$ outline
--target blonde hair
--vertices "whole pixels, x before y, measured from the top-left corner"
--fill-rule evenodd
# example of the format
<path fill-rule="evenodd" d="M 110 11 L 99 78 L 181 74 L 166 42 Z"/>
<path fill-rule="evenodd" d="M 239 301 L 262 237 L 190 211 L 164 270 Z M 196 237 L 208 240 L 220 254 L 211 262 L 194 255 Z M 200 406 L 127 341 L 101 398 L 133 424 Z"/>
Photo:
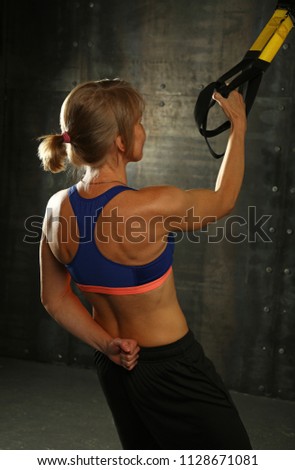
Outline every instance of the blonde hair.
<path fill-rule="evenodd" d="M 134 139 L 134 125 L 140 118 L 144 109 L 144 101 L 141 95 L 127 82 L 117 79 L 112 80 L 104 79 L 99 81 L 91 81 L 80 84 L 73 89 L 66 98 L 61 108 L 60 119 L 61 134 L 46 135 L 39 138 L 40 142 L 38 149 L 38 154 L 45 170 L 55 173 L 65 170 L 68 161 L 73 165 L 79 167 L 86 165 L 90 165 L 98 167 L 102 165 L 106 155 L 118 135 L 120 135 L 125 147 L 127 158 L 132 151 Z M 68 139 L 63 138 L 65 132 Z"/>

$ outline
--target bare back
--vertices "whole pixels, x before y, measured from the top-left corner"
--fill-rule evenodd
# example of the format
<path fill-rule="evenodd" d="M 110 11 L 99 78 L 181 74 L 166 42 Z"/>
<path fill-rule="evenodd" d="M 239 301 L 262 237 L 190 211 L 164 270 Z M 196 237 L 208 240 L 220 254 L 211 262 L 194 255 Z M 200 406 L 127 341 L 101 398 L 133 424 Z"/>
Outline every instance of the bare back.
<path fill-rule="evenodd" d="M 92 306 L 94 319 L 113 337 L 128 337 L 136 339 L 140 346 L 154 346 L 171 343 L 185 335 L 188 330 L 187 324 L 178 302 L 175 289 L 173 271 L 162 285 L 148 292 L 139 294 L 117 295 L 90 293 L 83 293 Z M 95 243 L 102 254 L 110 260 L 121 264 L 139 266 L 147 264 L 157 258 L 163 251 L 166 245 L 164 233 L 160 223 L 151 224 L 151 202 L 154 207 L 153 189 L 150 188 L 145 199 L 140 198 L 137 191 L 125 191 L 114 198 L 104 207 L 102 215 L 98 218 L 95 229 L 96 237 Z M 48 206 L 47 226 L 50 231 L 50 237 L 47 236 L 51 250 L 60 263 L 65 264 L 71 262 L 77 251 L 79 243 L 79 236 L 77 224 L 66 190 L 62 190 L 52 197 Z M 82 183 L 77 185 L 80 196 L 87 198 L 98 196 L 111 186 L 95 187 L 85 193 Z M 116 218 L 110 217 L 116 211 Z M 102 241 L 102 233 L 107 242 Z M 103 220 L 112 221 L 104 224 Z M 121 223 L 115 223 L 119 219 Z"/>

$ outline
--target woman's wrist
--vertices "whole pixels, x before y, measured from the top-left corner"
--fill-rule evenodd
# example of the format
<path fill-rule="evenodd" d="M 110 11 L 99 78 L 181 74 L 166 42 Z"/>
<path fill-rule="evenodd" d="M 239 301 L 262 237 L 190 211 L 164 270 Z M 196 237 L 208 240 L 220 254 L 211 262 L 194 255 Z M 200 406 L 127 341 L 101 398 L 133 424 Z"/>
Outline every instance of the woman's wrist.
<path fill-rule="evenodd" d="M 101 339 L 98 348 L 103 354 L 107 355 L 110 353 L 110 349 L 111 343 L 113 340 L 113 338 L 112 337 L 108 335 L 107 337 Z"/>
<path fill-rule="evenodd" d="M 241 135 L 245 135 L 246 134 L 247 126 L 247 121 L 246 119 L 241 117 L 242 118 L 237 118 L 232 121 L 231 122 L 231 132 L 240 133 Z"/>

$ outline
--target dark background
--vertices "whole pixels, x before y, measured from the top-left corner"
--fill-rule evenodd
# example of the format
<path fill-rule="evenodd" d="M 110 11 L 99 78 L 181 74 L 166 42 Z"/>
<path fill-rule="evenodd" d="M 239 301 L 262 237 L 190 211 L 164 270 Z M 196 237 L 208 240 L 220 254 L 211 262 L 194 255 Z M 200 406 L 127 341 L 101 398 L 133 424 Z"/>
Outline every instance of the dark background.
<path fill-rule="evenodd" d="M 54 192 L 73 183 L 71 174 L 51 175 L 43 172 L 37 157 L 37 137 L 50 132 L 59 132 L 59 112 L 63 99 L 76 84 L 86 80 L 119 77 L 129 81 L 141 91 L 146 101 L 145 125 L 148 137 L 143 162 L 129 166 L 129 183 L 135 187 L 171 183 L 182 188 L 213 187 L 220 163 L 212 158 L 194 123 L 193 108 L 200 90 L 240 60 L 270 17 L 276 5 L 276 1 L 230 0 L 96 0 L 90 1 L 50 0 L 2 1 L 0 7 L 1 20 L 1 101 L 0 118 L 1 140 L 1 281 L 0 352 L 3 356 L 92 367 L 92 350 L 66 333 L 46 313 L 39 299 L 38 245 L 42 220 L 47 201 Z M 295 35 L 292 31 L 265 75 L 249 121 L 247 139 L 246 175 L 238 203 L 232 215 L 212 227 L 193 241 L 184 238 L 176 247 L 175 273 L 179 298 L 190 326 L 229 387 L 238 391 L 294 400 L 295 306 L 294 224 L 295 178 L 294 59 Z M 265 216 L 263 229 L 269 238 L 268 243 L 255 233 L 255 223 Z M 224 138 L 215 143 L 222 151 Z M 241 217 L 234 223 L 233 215 Z"/>

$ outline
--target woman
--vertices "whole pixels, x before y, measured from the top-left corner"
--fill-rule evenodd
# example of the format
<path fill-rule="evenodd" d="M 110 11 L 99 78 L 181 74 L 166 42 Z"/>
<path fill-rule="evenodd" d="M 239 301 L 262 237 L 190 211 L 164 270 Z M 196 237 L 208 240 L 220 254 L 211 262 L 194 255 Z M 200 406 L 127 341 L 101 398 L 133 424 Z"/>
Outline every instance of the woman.
<path fill-rule="evenodd" d="M 39 155 L 45 169 L 54 173 L 65 170 L 66 162 L 85 169 L 84 175 L 77 185 L 54 194 L 48 202 L 40 247 L 41 293 L 42 303 L 50 315 L 67 330 L 95 349 L 95 360 L 100 381 L 113 416 L 124 449 L 251 449 L 250 442 L 229 394 L 211 363 L 204 355 L 201 347 L 193 337 L 177 299 L 172 272 L 173 240 L 169 232 L 196 230 L 204 223 L 221 218 L 233 209 L 241 187 L 244 170 L 244 143 L 246 128 L 245 105 L 239 92 L 232 92 L 226 100 L 216 92 L 214 96 L 232 123 L 226 152 L 218 176 L 215 190 L 194 189 L 185 191 L 172 186 L 147 187 L 137 191 L 127 186 L 126 165 L 142 159 L 146 135 L 141 121 L 144 105 L 142 97 L 126 82 L 119 80 L 102 80 L 95 82 L 86 82 L 74 88 L 63 103 L 60 120 L 62 134 L 44 136 L 39 148 Z M 93 308 L 92 318 L 71 289 L 70 284 L 72 278 Z"/>

